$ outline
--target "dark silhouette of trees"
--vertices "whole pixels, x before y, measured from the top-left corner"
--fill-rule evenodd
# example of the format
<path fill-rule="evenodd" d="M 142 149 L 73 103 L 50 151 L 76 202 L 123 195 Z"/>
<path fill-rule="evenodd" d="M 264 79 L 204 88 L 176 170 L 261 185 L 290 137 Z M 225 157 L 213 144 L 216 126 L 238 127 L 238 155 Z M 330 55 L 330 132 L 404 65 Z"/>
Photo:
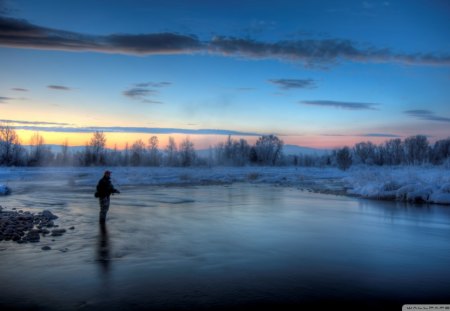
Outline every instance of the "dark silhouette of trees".
<path fill-rule="evenodd" d="M 277 136 L 273 135 L 268 135 L 264 136 L 261 136 L 257 141 L 255 145 L 256 160 L 259 164 L 268 165 L 275 165 L 280 160 L 282 155 L 283 141 L 278 138 Z"/>
<path fill-rule="evenodd" d="M 166 156 L 166 160 L 165 162 L 167 166 L 178 166 L 179 164 L 178 153 L 178 149 L 176 145 L 175 141 L 173 137 L 169 137 L 168 145 L 167 145 L 165 150 Z"/>
<path fill-rule="evenodd" d="M 427 160 L 428 156 L 429 147 L 429 143 L 426 136 L 420 135 L 415 135 L 417 136 L 412 136 L 405 139 L 404 142 L 405 155 L 407 163 L 411 165 L 423 164 Z"/>
<path fill-rule="evenodd" d="M 25 161 L 24 159 L 25 151 L 20 144 L 18 135 L 15 130 L 11 127 L 7 125 L 0 125 L 0 165 L 10 166 L 13 165 L 23 165 Z"/>
<path fill-rule="evenodd" d="M 169 137 L 168 145 L 163 150 L 159 150 L 159 140 L 157 136 L 150 137 L 147 147 L 141 139 L 134 142 L 130 148 L 127 142 L 124 149 L 120 150 L 115 146 L 112 150 L 106 148 L 106 135 L 102 132 L 94 132 L 88 143 L 84 145 L 84 150 L 74 152 L 66 139 L 61 145 L 61 149 L 55 155 L 39 133 L 35 133 L 30 140 L 30 145 L 23 147 L 20 143 L 19 138 L 13 127 L 6 125 L 0 125 L 0 165 L 7 166 L 76 165 L 89 166 L 93 165 L 126 166 L 130 165 L 135 166 L 207 166 L 218 165 L 233 166 L 256 165 L 271 165 L 318 166 L 336 166 L 344 170 L 348 169 L 352 164 L 375 165 L 419 165 L 427 163 L 438 165 L 450 165 L 450 138 L 440 139 L 431 146 L 426 136 L 420 135 L 408 137 L 403 140 L 399 138 L 389 140 L 377 145 L 369 141 L 357 143 L 351 148 L 345 147 L 321 154 L 300 154 L 283 155 L 283 141 L 274 135 L 267 135 L 259 137 L 254 144 L 250 144 L 244 139 L 234 139 L 230 136 L 224 141 L 204 151 L 203 157 L 198 156 L 192 141 L 187 137 L 177 145 L 173 137 Z"/>
<path fill-rule="evenodd" d="M 190 141 L 189 137 L 187 137 L 181 142 L 180 147 L 180 152 L 179 150 L 180 157 L 180 161 L 182 166 L 192 166 L 194 163 L 196 158 L 196 154 L 194 148 L 194 144 Z"/>
<path fill-rule="evenodd" d="M 45 145 L 45 141 L 43 137 L 39 133 L 35 133 L 30 140 L 30 151 L 28 157 L 28 166 L 37 166 L 48 165 L 52 163 L 54 159 L 54 156 L 49 147 Z"/>
<path fill-rule="evenodd" d="M 351 151 L 349 147 L 346 146 L 336 151 L 336 161 L 338 168 L 340 168 L 342 170 L 347 170 L 352 164 L 352 158 Z"/>

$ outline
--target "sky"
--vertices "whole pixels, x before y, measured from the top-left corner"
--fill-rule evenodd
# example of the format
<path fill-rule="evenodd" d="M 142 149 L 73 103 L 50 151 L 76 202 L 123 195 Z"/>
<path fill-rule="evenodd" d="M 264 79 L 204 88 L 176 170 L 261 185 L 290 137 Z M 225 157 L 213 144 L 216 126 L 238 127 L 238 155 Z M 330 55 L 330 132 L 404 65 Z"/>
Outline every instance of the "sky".
<path fill-rule="evenodd" d="M 380 143 L 386 140 L 420 134 L 428 136 L 431 142 L 450 136 L 450 2 L 445 0 L 369 1 L 232 0 L 228 1 L 74 0 L 0 0 L 0 123 L 14 126 L 25 145 L 36 131 L 50 144 L 60 144 L 66 140 L 71 145 L 84 145 L 95 130 L 105 131 L 108 146 L 122 148 L 127 143 L 157 135 L 162 148 L 170 135 L 179 141 L 188 136 L 199 150 L 226 139 L 228 135 L 254 142 L 260 135 L 275 134 L 288 144 L 318 148 L 333 148 L 365 141 Z"/>

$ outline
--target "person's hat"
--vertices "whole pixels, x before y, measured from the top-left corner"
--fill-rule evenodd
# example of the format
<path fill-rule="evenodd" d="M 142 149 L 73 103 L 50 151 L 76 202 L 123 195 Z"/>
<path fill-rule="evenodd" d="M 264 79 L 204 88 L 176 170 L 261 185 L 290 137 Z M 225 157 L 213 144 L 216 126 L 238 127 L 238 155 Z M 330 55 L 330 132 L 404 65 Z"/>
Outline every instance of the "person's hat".
<path fill-rule="evenodd" d="M 104 172 L 104 175 L 110 175 L 111 173 L 111 171 L 107 170 Z"/>

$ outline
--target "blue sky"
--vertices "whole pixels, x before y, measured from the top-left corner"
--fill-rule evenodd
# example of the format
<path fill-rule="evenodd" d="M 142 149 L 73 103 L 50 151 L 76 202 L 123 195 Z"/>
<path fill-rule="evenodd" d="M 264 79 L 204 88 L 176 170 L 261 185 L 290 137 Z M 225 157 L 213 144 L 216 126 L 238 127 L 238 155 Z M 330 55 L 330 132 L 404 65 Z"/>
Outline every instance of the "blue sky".
<path fill-rule="evenodd" d="M 62 142 L 67 136 L 71 144 L 83 144 L 90 127 L 105 129 L 111 143 L 116 142 L 121 146 L 138 138 L 156 134 L 164 140 L 167 135 L 189 135 L 200 149 L 230 134 L 255 139 L 248 134 L 277 134 L 287 143 L 308 146 L 329 148 L 366 140 L 378 141 L 422 133 L 434 140 L 450 136 L 450 5 L 448 1 L 108 1 L 0 1 L 0 102 L 1 119 L 17 127 L 23 139 L 37 130 L 51 143 Z"/>

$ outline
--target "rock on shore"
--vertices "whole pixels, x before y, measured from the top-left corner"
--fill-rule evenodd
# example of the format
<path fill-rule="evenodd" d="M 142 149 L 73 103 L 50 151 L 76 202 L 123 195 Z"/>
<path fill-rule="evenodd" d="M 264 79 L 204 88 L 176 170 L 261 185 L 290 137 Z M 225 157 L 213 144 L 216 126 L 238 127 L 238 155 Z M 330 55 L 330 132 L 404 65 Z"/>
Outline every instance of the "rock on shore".
<path fill-rule="evenodd" d="M 14 241 L 18 243 L 39 242 L 42 236 L 50 235 L 50 231 L 46 228 L 50 228 L 54 226 L 53 220 L 59 218 L 47 209 L 39 213 L 35 214 L 28 211 L 7 211 L 2 207 L 0 205 L 0 241 Z M 62 235 L 67 231 L 64 229 L 53 229 L 51 232 L 51 236 L 60 236 Z"/>

